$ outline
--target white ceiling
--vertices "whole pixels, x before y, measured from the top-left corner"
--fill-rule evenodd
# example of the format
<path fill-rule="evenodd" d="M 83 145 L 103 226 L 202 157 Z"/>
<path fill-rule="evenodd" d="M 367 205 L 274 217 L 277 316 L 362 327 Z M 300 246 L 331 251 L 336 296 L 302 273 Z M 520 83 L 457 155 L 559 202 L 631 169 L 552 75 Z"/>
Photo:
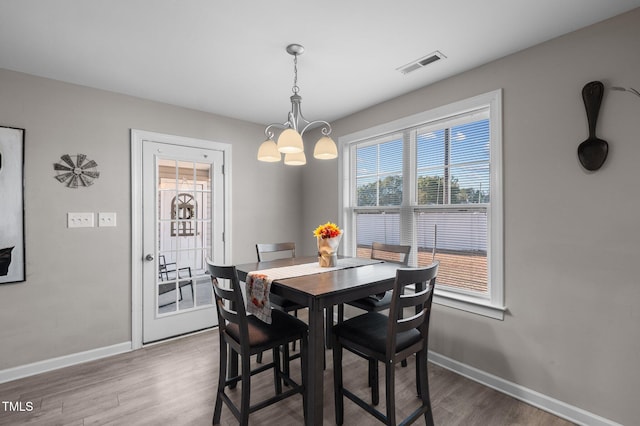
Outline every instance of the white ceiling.
<path fill-rule="evenodd" d="M 306 117 L 331 121 L 512 53 L 640 6 L 640 0 L 397 0 L 328 0 L 322 1 L 262 0 L 0 0 L 0 67 L 265 124 L 286 121 L 293 80 L 293 59 L 284 49 L 290 43 L 302 43 L 307 51 L 298 59 L 298 83 Z M 437 50 L 445 54 L 445 59 L 407 75 L 402 74 L 395 69 Z"/>

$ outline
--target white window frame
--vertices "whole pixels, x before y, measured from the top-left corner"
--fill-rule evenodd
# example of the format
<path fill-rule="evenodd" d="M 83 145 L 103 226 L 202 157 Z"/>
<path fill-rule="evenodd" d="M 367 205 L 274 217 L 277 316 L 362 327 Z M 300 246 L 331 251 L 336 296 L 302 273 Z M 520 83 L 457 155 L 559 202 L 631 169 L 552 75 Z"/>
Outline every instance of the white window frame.
<path fill-rule="evenodd" d="M 502 138 L 502 88 L 494 91 L 476 96 L 347 135 L 339 138 L 341 157 L 339 165 L 339 215 L 342 219 L 344 232 L 343 241 L 344 255 L 355 256 L 356 245 L 355 232 L 355 212 L 370 209 L 376 211 L 385 211 L 386 207 L 355 208 L 351 203 L 354 198 L 351 194 L 354 164 L 351 149 L 354 144 L 364 140 L 399 132 L 444 120 L 482 108 L 489 108 L 490 132 L 490 187 L 491 199 L 488 208 L 488 239 L 487 244 L 488 258 L 488 297 L 436 288 L 434 303 L 497 319 L 503 320 L 506 309 L 504 302 L 504 246 Z M 415 184 L 412 179 L 403 179 L 403 193 L 412 195 L 403 197 L 403 204 L 399 208 L 395 206 L 389 210 L 398 211 L 406 219 L 422 208 L 414 202 Z M 404 176 L 416 177 L 416 159 L 415 143 L 411 143 L 404 150 Z M 412 254 L 411 264 L 415 265 L 415 253 Z M 416 233 L 411 230 L 414 241 Z"/>

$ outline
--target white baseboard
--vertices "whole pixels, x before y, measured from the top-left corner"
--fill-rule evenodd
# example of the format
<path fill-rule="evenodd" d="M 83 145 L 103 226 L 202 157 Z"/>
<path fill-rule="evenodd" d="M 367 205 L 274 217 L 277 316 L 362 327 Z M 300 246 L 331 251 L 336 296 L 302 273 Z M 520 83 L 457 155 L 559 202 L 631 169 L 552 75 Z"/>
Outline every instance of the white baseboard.
<path fill-rule="evenodd" d="M 428 360 L 433 363 L 498 391 L 513 397 L 528 404 L 539 408 L 579 425 L 598 426 L 623 426 L 617 423 L 582 409 L 563 402 L 522 386 L 493 375 L 429 350 L 428 356 Z"/>
<path fill-rule="evenodd" d="M 118 344 L 63 356 L 3 370 L 0 371 L 0 383 L 3 383 L 57 369 L 95 360 L 130 351 L 132 350 L 132 346 L 131 342 L 124 342 Z"/>

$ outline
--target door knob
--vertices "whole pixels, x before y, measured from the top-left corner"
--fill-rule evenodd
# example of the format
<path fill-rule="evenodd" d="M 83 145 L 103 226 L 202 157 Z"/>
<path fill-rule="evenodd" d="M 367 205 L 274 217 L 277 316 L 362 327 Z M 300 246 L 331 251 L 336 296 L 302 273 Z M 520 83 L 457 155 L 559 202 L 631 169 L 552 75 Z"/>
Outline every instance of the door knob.
<path fill-rule="evenodd" d="M 154 256 L 152 254 L 148 254 L 145 256 L 145 260 L 148 261 L 152 261 L 154 260 Z"/>

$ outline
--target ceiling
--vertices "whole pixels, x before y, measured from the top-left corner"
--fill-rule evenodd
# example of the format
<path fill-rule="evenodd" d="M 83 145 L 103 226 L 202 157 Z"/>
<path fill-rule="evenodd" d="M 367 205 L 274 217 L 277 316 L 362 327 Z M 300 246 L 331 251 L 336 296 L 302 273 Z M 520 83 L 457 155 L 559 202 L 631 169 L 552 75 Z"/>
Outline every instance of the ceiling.
<path fill-rule="evenodd" d="M 524 1 L 502 0 L 326 0 L 322 2 L 283 0 L 226 1 L 202 0 L 1 0 L 0 5 L 0 68 L 8 69 L 209 112 L 258 123 L 285 122 L 290 108 L 289 98 L 293 82 L 293 58 L 284 49 L 290 42 L 304 45 L 305 53 L 298 58 L 298 81 L 304 114 L 311 120 L 322 119 L 331 121 L 507 55 L 638 7 L 640 0 L 546 0 Z M 438 50 L 447 57 L 405 76 L 395 69 Z"/>

